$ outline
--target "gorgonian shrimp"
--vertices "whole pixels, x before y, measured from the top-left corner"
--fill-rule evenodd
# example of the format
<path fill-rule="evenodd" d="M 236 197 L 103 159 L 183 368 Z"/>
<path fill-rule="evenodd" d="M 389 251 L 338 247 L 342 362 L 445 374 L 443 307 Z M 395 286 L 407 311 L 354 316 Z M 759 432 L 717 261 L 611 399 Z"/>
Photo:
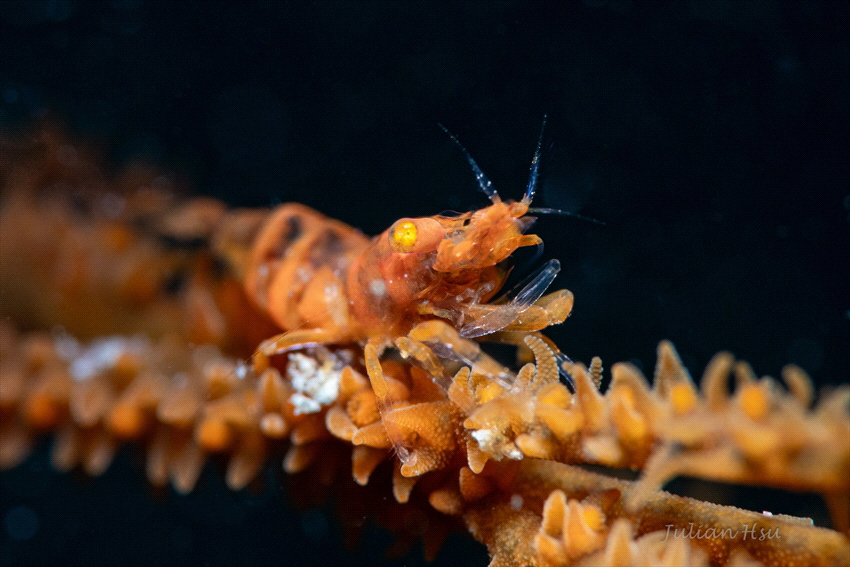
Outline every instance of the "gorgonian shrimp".
<path fill-rule="evenodd" d="M 364 346 L 366 366 L 390 440 L 404 462 L 411 459 L 405 438 L 393 418 L 394 402 L 378 360 L 386 348 L 396 348 L 404 358 L 412 358 L 447 390 L 449 379 L 441 361 L 450 358 L 509 385 L 514 376 L 482 352 L 471 339 L 491 339 L 523 346 L 526 335 L 564 321 L 572 309 L 573 297 L 567 289 L 543 295 L 561 268 L 557 260 L 549 261 L 514 294 L 491 301 L 504 284 L 509 272 L 505 262 L 518 248 L 540 245 L 540 237 L 526 233 L 535 220 L 527 213 L 545 209 L 529 209 L 537 186 L 541 133 L 525 193 L 520 201 L 503 201 L 491 183 L 456 137 L 449 134 L 465 155 L 482 190 L 492 202 L 488 207 L 456 216 L 441 216 L 400 219 L 384 232 L 370 240 L 355 229 L 298 204 L 285 204 L 272 213 L 259 229 L 249 256 L 245 263 L 245 292 L 285 331 L 261 343 L 255 354 L 255 366 L 265 368 L 269 357 L 310 346 L 358 342 Z M 411 474 L 422 474 L 415 466 L 406 470 Z"/>

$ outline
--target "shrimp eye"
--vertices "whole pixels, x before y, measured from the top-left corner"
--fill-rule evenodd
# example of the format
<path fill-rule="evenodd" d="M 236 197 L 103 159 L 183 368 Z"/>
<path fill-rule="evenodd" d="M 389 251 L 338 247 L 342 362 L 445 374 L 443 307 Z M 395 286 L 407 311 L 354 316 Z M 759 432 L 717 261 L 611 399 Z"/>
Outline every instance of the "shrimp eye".
<path fill-rule="evenodd" d="M 417 229 L 415 223 L 411 221 L 403 221 L 396 223 L 391 238 L 398 248 L 402 248 L 406 250 L 412 249 L 416 242 L 417 236 Z"/>
<path fill-rule="evenodd" d="M 400 253 L 425 253 L 433 251 L 444 237 L 442 226 L 438 221 L 429 218 L 421 219 L 401 219 L 395 223 L 389 232 L 389 243 L 393 250 Z"/>

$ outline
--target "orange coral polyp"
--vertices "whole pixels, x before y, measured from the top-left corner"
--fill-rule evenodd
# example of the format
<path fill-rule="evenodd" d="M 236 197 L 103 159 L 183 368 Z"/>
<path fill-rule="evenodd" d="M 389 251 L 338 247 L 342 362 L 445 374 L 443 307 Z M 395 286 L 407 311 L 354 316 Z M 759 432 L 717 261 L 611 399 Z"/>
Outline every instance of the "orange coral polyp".
<path fill-rule="evenodd" d="M 56 427 L 61 420 L 64 412 L 62 404 L 55 401 L 45 394 L 31 396 L 26 405 L 25 414 L 29 423 L 36 429 L 46 430 Z"/>
<path fill-rule="evenodd" d="M 747 416 L 756 421 L 762 420 L 767 414 L 769 405 L 769 401 L 764 384 L 758 383 L 747 383 L 742 386 L 738 394 L 738 402 L 741 408 Z"/>
<path fill-rule="evenodd" d="M 207 450 L 215 452 L 224 450 L 230 447 L 234 440 L 233 432 L 230 426 L 222 420 L 216 419 L 211 419 L 203 422 L 199 427 L 196 434 L 196 438 L 199 444 Z"/>
<path fill-rule="evenodd" d="M 674 411 L 678 414 L 683 414 L 688 412 L 696 406 L 697 400 L 696 392 L 691 384 L 687 383 L 674 384 L 671 389 L 670 396 Z"/>
<path fill-rule="evenodd" d="M 129 404 L 119 404 L 114 407 L 110 413 L 108 421 L 109 428 L 117 437 L 125 439 L 131 439 L 139 437 L 145 429 L 147 421 L 142 411 L 138 408 Z"/>

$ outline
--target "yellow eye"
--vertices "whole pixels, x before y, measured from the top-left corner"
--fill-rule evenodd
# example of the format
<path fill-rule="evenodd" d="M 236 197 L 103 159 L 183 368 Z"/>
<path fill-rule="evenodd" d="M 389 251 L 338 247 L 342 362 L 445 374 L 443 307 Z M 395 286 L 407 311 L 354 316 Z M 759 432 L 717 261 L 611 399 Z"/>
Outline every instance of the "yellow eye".
<path fill-rule="evenodd" d="M 433 218 L 423 218 L 411 219 L 398 220 L 391 228 L 388 235 L 389 244 L 394 251 L 400 253 L 427 253 L 434 250 L 445 235 L 441 224 Z"/>
<path fill-rule="evenodd" d="M 410 221 L 403 221 L 396 224 L 393 231 L 392 236 L 393 241 L 402 249 L 405 251 L 411 250 L 415 245 L 417 238 L 417 228 L 414 222 Z"/>

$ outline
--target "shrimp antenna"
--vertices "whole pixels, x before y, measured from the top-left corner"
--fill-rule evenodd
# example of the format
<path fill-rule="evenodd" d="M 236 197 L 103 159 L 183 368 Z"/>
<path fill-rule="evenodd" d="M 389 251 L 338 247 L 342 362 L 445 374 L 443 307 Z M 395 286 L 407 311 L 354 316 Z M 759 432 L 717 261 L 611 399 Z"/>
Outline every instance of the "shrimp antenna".
<path fill-rule="evenodd" d="M 542 143 L 544 131 L 547 119 L 547 115 L 544 115 L 536 149 L 531 163 L 529 180 L 522 202 L 529 205 L 532 201 L 536 191 L 539 172 L 539 159 Z"/>
<path fill-rule="evenodd" d="M 536 149 L 531 163 L 529 181 L 522 202 L 526 204 L 530 204 L 536 191 L 539 172 L 539 158 L 541 150 L 544 131 L 548 115 L 544 115 Z M 605 226 L 605 223 L 596 219 L 582 215 L 558 209 L 546 208 L 536 208 L 529 208 L 527 212 L 542 214 L 557 214 L 566 216 L 570 216 Z"/>
<path fill-rule="evenodd" d="M 455 135 L 450 132 L 446 127 L 438 123 L 440 127 L 458 146 L 468 161 L 472 169 L 479 184 L 480 189 L 484 192 L 493 203 L 501 202 L 500 197 L 490 181 Z"/>
<path fill-rule="evenodd" d="M 571 212 L 558 209 L 548 208 L 529 208 L 528 213 L 547 214 L 554 214 L 573 217 L 595 223 L 604 226 L 606 223 L 602 221 L 576 213 Z"/>

